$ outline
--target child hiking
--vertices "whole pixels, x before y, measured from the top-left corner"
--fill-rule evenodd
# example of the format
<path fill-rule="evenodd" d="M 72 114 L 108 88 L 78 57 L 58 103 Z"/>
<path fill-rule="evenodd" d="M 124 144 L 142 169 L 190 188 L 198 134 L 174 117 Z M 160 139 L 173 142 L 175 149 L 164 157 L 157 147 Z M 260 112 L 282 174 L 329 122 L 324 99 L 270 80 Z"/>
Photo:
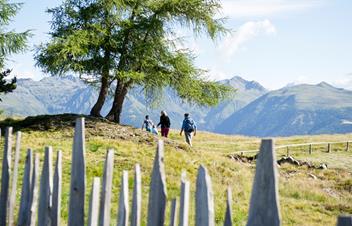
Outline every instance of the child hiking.
<path fill-rule="evenodd" d="M 184 115 L 184 119 L 182 125 L 181 132 L 180 130 L 180 134 L 181 136 L 183 131 L 185 135 L 186 142 L 192 147 L 192 136 L 195 136 L 197 131 L 197 127 L 195 122 L 189 115 L 189 113 L 185 113 Z"/>
<path fill-rule="evenodd" d="M 141 130 L 142 128 L 142 131 L 145 127 L 146 131 L 151 132 L 154 124 L 152 121 L 152 120 L 149 119 L 149 115 L 147 115 L 146 114 L 145 119 L 143 122 Z"/>

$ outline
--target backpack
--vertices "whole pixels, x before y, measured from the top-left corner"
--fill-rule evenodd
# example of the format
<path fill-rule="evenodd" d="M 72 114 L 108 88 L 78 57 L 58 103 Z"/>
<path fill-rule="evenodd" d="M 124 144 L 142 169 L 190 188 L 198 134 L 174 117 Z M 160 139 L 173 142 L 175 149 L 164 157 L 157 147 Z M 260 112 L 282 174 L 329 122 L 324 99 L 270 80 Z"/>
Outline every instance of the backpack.
<path fill-rule="evenodd" d="M 186 132 L 190 132 L 188 133 L 195 131 L 195 125 L 194 120 L 190 119 L 191 118 L 186 118 L 185 121 L 185 128 L 184 128 Z"/>

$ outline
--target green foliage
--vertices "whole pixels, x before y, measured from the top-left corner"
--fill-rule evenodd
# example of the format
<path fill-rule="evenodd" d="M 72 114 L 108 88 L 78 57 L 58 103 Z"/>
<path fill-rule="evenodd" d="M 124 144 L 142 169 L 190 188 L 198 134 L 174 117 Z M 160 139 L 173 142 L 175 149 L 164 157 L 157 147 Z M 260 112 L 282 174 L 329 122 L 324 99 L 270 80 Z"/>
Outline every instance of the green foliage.
<path fill-rule="evenodd" d="M 7 70 L 5 71 L 0 73 L 0 93 L 6 93 L 4 94 L 11 92 L 15 89 L 16 89 L 16 77 L 12 78 L 10 82 L 6 81 L 6 77 L 10 75 L 11 71 L 12 70 Z M 1 99 L 0 97 L 0 101 L 2 101 Z"/>
<path fill-rule="evenodd" d="M 213 19 L 220 8 L 219 0 L 149 0 L 145 1 L 137 0 L 95 0 L 85 1 L 65 0 L 62 5 L 47 11 L 52 14 L 52 37 L 49 42 L 38 47 L 36 55 L 37 65 L 45 71 L 54 75 L 64 75 L 68 73 L 74 73 L 87 80 L 99 83 L 102 77 L 108 79 L 110 85 L 115 81 L 124 89 L 129 89 L 135 85 L 140 85 L 144 87 L 146 96 L 152 102 L 159 98 L 160 91 L 165 87 L 173 87 L 178 95 L 187 101 L 203 105 L 215 105 L 230 93 L 231 89 L 223 85 L 207 80 L 205 74 L 205 70 L 198 69 L 194 66 L 192 54 L 188 49 L 180 50 L 176 48 L 180 39 L 175 36 L 175 30 L 181 27 L 190 29 L 197 35 L 205 34 L 212 39 L 219 37 L 227 31 L 223 24 L 223 19 Z"/>
<path fill-rule="evenodd" d="M 0 0 L 0 69 L 3 69 L 7 56 L 12 54 L 21 52 L 26 49 L 26 44 L 27 40 L 31 34 L 29 30 L 19 33 L 14 32 L 16 31 L 6 31 L 6 27 L 11 21 L 11 20 L 16 14 L 21 7 L 21 3 L 10 3 L 6 0 Z"/>

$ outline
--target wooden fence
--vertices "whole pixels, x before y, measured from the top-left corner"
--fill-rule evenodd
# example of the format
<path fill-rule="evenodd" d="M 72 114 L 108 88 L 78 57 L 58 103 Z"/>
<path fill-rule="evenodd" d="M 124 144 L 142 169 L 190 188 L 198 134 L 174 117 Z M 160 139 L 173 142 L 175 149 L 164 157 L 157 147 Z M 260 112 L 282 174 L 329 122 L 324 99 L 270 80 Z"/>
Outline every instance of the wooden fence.
<path fill-rule="evenodd" d="M 325 146 L 326 148 L 326 152 L 329 153 L 331 152 L 333 145 L 340 144 L 346 145 L 342 148 L 345 151 L 349 151 L 352 143 L 352 141 L 342 141 L 340 142 L 318 142 L 308 143 L 296 144 L 292 144 L 276 146 L 275 147 L 276 150 L 283 149 L 285 149 L 288 157 L 290 154 L 290 148 L 302 147 L 306 147 L 308 149 L 306 149 L 309 154 L 312 154 L 313 152 L 313 147 L 316 146 Z M 233 153 L 236 154 L 240 154 L 242 155 L 251 153 L 256 154 L 260 151 L 257 150 L 246 150 L 242 151 L 238 151 Z"/>
<path fill-rule="evenodd" d="M 46 147 L 42 170 L 39 174 L 39 155 L 28 149 L 26 158 L 18 216 L 15 220 L 16 181 L 17 181 L 21 133 L 17 131 L 14 165 L 11 169 L 12 135 L 12 128 L 6 128 L 4 153 L 2 168 L 0 203 L 0 226 L 11 226 L 15 225 L 22 226 L 56 226 L 61 225 L 60 220 L 62 172 L 62 154 L 59 150 L 56 157 L 55 168 L 53 168 L 53 151 L 51 147 Z M 109 226 L 113 220 L 110 216 L 110 207 L 112 191 L 113 167 L 114 150 L 108 150 L 106 157 L 102 182 L 100 178 L 94 178 L 91 191 L 89 203 L 85 202 L 86 185 L 85 146 L 85 130 L 84 117 L 76 120 L 72 155 L 68 226 Z M 260 151 L 258 157 L 250 203 L 247 226 L 276 226 L 281 225 L 281 219 L 279 205 L 277 170 L 276 159 L 274 149 L 274 141 L 270 139 L 264 139 L 261 143 Z M 148 205 L 147 226 L 162 226 L 166 224 L 173 226 L 185 226 L 189 226 L 190 184 L 184 173 L 181 177 L 180 190 L 180 199 L 172 199 L 170 222 L 165 222 L 166 207 L 168 199 L 164 166 L 164 145 L 162 140 L 157 143 L 157 149 L 152 170 Z M 136 164 L 135 169 L 132 204 L 130 209 L 127 171 L 123 171 L 120 188 L 119 203 L 117 221 L 117 226 L 141 226 L 141 211 L 142 191 L 140 166 Z M 215 226 L 214 202 L 211 178 L 206 168 L 201 165 L 198 170 L 195 197 L 195 226 Z M 232 200 L 231 189 L 227 189 L 227 205 L 224 226 L 232 226 Z M 352 216 L 339 216 L 338 221 L 338 226 L 352 226 Z M 89 205 L 89 212 L 85 213 L 85 205 Z M 85 218 L 88 214 L 88 221 L 85 225 Z"/>

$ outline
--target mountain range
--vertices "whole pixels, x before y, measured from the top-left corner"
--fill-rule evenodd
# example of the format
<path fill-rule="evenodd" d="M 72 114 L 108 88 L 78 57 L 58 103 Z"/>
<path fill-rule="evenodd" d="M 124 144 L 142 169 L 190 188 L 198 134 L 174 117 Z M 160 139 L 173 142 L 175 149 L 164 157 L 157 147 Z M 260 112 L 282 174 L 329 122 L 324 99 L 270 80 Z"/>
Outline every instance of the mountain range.
<path fill-rule="evenodd" d="M 173 128 L 179 128 L 182 122 L 184 113 L 189 112 L 202 130 L 213 131 L 216 126 L 228 117 L 234 112 L 245 106 L 250 102 L 267 92 L 265 88 L 255 81 L 247 81 L 237 76 L 231 79 L 220 81 L 220 82 L 231 86 L 237 90 L 236 95 L 215 107 L 201 107 L 185 103 L 170 89 L 165 89 L 163 95 L 156 107 L 147 107 L 147 102 L 140 87 L 136 87 L 130 91 L 125 100 L 121 119 L 122 123 L 132 125 L 137 127 L 141 126 L 144 117 L 147 113 L 155 123 L 158 123 L 160 112 L 162 110 L 166 110 L 170 117 Z M 26 116 L 42 114 L 50 114 L 71 113 L 88 114 L 96 100 L 99 92 L 93 87 L 86 84 L 77 78 L 71 77 L 46 77 L 37 82 L 30 79 L 18 79 L 17 88 L 11 93 L 5 95 L 1 95 L 0 109 L 2 109 L 6 115 L 13 115 Z M 103 115 L 107 113 L 113 100 L 110 97 L 106 102 L 102 110 Z"/>
<path fill-rule="evenodd" d="M 309 85 L 305 84 L 292 86 L 269 92 L 249 104 L 245 107 L 234 113 L 215 128 L 215 132 L 219 132 L 229 134 L 243 134 L 255 136 L 285 136 L 311 134 L 320 134 L 343 133 L 352 132 L 352 125 L 348 123 L 352 120 L 352 91 L 347 90 L 334 87 L 324 82 L 316 85 Z"/>
<path fill-rule="evenodd" d="M 249 81 L 237 76 L 230 79 L 219 81 L 238 90 L 232 97 L 215 107 L 200 107 L 183 102 L 171 89 L 166 88 L 158 105 L 149 108 L 141 87 L 136 87 L 130 91 L 125 101 L 121 119 L 122 123 L 140 127 L 146 114 L 150 115 L 154 123 L 158 123 L 160 111 L 165 109 L 170 116 L 172 127 L 178 129 L 180 126 L 185 112 L 190 112 L 200 129 L 225 134 L 239 134 L 255 136 L 285 136 L 303 134 L 342 133 L 352 132 L 352 123 L 345 122 L 352 122 L 352 91 L 336 88 L 324 82 L 316 85 L 299 85 L 289 86 L 270 92 L 257 82 Z M 16 115 L 25 116 L 43 114 L 50 114 L 71 113 L 88 114 L 97 98 L 98 90 L 86 84 L 77 78 L 73 77 L 46 77 L 39 81 L 34 81 L 30 79 L 18 79 L 17 88 L 14 92 L 1 96 L 0 108 L 7 115 Z M 112 101 L 109 97 L 101 112 L 106 115 L 111 105 Z"/>

